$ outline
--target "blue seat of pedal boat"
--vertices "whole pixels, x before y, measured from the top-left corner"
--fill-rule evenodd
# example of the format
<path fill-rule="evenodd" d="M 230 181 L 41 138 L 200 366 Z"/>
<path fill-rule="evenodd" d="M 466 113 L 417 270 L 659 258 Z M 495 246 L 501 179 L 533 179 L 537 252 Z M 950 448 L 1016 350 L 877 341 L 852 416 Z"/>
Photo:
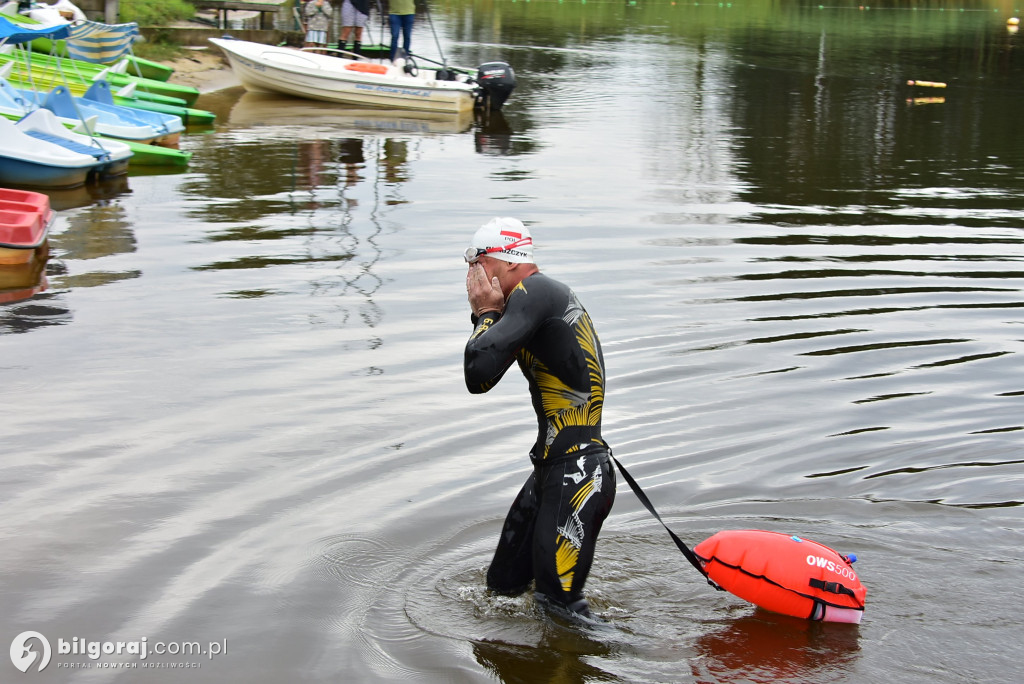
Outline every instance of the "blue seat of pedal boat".
<path fill-rule="evenodd" d="M 105 160 L 109 159 L 110 155 L 109 151 L 93 145 L 88 145 L 64 138 L 48 133 L 32 130 L 22 131 L 31 137 L 43 141 L 59 145 L 64 148 L 78 153 L 90 155 L 99 160 Z"/>

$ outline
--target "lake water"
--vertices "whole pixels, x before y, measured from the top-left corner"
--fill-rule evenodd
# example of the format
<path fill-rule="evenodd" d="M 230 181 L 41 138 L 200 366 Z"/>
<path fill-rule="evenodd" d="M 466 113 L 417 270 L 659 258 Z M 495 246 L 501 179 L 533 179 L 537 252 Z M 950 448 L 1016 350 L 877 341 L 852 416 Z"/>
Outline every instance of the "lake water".
<path fill-rule="evenodd" d="M 521 84 L 503 114 L 485 120 L 400 117 L 220 90 L 199 101 L 220 115 L 216 127 L 184 137 L 194 160 L 184 174 L 131 175 L 121 182 L 51 195 L 60 217 L 51 238 L 44 292 L 0 305 L 0 363 L 5 414 L 0 479 L 0 642 L 32 629 L 50 641 L 54 660 L 42 674 L 0 665 L 0 681 L 101 682 L 1017 682 L 1024 675 L 1020 601 L 1024 539 L 1024 381 L 1016 354 L 1024 352 L 1024 135 L 1024 47 L 1005 22 L 1017 9 L 1008 3 L 918 3 L 915 10 L 791 3 L 505 2 L 454 0 L 432 6 L 433 24 L 447 59 L 471 66 L 496 57 L 514 65 Z M 604 435 L 676 533 L 693 545 L 722 529 L 767 529 L 803 536 L 860 557 L 855 567 L 869 592 L 861 625 L 824 624 L 774 616 L 706 585 L 622 481 L 586 589 L 606 626 L 587 630 L 540 615 L 531 599 L 488 596 L 483 579 L 506 509 L 526 476 L 535 426 L 524 379 L 512 372 L 489 395 L 469 396 L 461 373 L 462 348 L 471 330 L 461 255 L 474 229 L 493 215 L 516 215 L 532 226 L 541 268 L 576 289 L 602 336 L 608 373 Z M 62 654 L 59 643 L 138 641 L 200 643 L 214 656 Z M 425 15 L 418 17 L 413 50 L 439 55 Z M 906 85 L 912 79 L 947 82 L 945 89 Z M 156 664 L 128 672 L 108 666 Z"/>

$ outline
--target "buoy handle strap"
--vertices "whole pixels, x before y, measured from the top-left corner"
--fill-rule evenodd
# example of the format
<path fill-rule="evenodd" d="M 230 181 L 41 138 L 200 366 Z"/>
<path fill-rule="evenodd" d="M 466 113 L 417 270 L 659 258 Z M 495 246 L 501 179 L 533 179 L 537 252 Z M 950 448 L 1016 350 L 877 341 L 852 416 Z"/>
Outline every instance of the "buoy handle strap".
<path fill-rule="evenodd" d="M 811 587 L 830 593 L 846 595 L 856 599 L 856 595 L 854 591 L 837 582 L 827 582 L 823 580 L 813 578 L 808 581 Z"/>
<path fill-rule="evenodd" d="M 647 509 L 664 527 L 678 548 L 691 564 L 707 579 L 707 573 L 699 558 L 692 551 L 667 525 L 655 509 L 650 500 L 633 478 L 617 459 L 611 455 L 613 461 L 636 496 Z M 709 584 L 719 590 L 723 590 L 709 579 Z"/>

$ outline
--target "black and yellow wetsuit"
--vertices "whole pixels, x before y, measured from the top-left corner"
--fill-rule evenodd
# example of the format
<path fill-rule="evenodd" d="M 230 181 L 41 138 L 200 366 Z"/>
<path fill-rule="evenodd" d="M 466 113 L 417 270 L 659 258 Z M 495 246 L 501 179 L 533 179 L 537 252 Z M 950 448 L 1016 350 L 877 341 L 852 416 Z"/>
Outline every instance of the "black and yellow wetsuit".
<path fill-rule="evenodd" d="M 570 288 L 538 272 L 524 279 L 507 298 L 504 312 L 473 317 L 474 331 L 465 349 L 464 370 L 469 392 L 483 393 L 495 386 L 515 359 L 528 381 L 533 404 L 538 420 L 538 435 L 529 455 L 535 468 L 510 508 L 487 578 L 489 588 L 509 595 L 523 592 L 533 580 L 537 592 L 548 600 L 580 612 L 588 612 L 582 592 L 593 558 L 597 537 L 614 501 L 615 479 L 607 445 L 601 437 L 601 419 L 605 387 L 605 372 L 601 346 L 592 321 Z"/>

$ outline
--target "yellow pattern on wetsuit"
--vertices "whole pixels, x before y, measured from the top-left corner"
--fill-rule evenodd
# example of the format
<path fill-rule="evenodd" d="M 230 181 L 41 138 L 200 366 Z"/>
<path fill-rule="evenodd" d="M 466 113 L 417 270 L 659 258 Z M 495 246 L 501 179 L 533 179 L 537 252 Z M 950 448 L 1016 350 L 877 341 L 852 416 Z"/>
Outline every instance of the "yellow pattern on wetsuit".
<path fill-rule="evenodd" d="M 564 524 L 557 529 L 556 569 L 563 591 L 570 592 L 580 551 L 586 531 L 580 516 L 580 512 L 589 500 L 602 486 L 602 473 L 598 466 L 574 494 L 570 501 L 571 511 Z M 586 476 L 582 457 L 577 465 L 580 469 L 578 476 Z M 576 476 L 568 476 L 575 481 L 579 482 Z"/>
<path fill-rule="evenodd" d="M 566 539 L 562 538 L 556 553 L 556 570 L 559 576 L 564 592 L 567 592 L 571 590 L 575 567 L 578 559 L 579 550 L 575 547 Z"/>
<path fill-rule="evenodd" d="M 593 492 L 595 488 L 595 484 L 593 479 L 589 479 L 571 500 L 571 504 L 574 510 L 578 512 L 583 505 Z"/>
<path fill-rule="evenodd" d="M 604 397 L 603 380 L 603 369 L 598 352 L 598 338 L 590 318 L 573 296 L 567 307 L 564 320 L 572 326 L 577 341 L 584 354 L 589 376 L 589 392 L 581 392 L 570 387 L 554 374 L 534 355 L 525 349 L 520 352 L 521 361 L 533 377 L 540 392 L 542 406 L 547 422 L 547 435 L 545 441 L 543 458 L 547 458 L 550 447 L 558 433 L 565 427 L 600 426 Z M 571 453 L 578 450 L 578 445 L 574 445 L 566 452 Z"/>

